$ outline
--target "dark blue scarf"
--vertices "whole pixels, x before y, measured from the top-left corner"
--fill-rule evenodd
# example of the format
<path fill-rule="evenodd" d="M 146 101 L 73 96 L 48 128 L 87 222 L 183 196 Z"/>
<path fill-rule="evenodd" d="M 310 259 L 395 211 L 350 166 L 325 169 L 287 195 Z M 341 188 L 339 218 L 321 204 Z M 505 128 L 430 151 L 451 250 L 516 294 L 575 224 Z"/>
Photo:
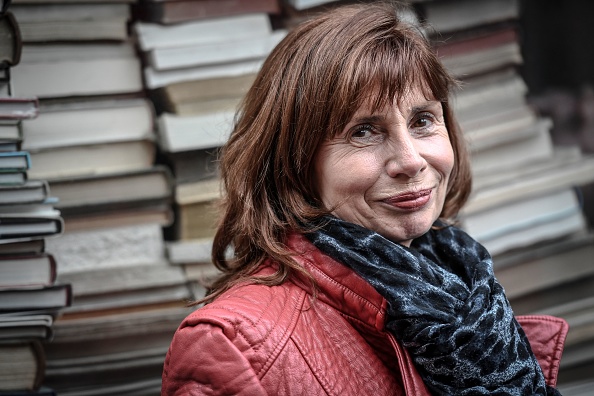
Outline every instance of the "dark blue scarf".
<path fill-rule="evenodd" d="M 559 395 L 556 390 L 545 385 L 544 376 L 521 327 L 516 321 L 503 289 L 494 276 L 491 257 L 484 247 L 458 228 L 448 226 L 433 230 L 414 240 L 410 248 L 394 243 L 363 227 L 330 217 L 321 228 L 307 235 L 314 245 L 324 253 L 348 266 L 369 282 L 388 302 L 387 328 L 410 353 L 421 376 L 430 390 L 440 395 Z"/>

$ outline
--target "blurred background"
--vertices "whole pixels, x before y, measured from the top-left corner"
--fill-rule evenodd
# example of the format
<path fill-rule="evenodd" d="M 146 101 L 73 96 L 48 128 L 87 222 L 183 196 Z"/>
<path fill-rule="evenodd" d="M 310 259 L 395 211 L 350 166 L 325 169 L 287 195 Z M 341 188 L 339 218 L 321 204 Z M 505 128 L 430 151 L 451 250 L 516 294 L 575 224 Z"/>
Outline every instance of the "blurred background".
<path fill-rule="evenodd" d="M 230 134 L 235 109 L 270 51 L 294 25 L 319 12 L 354 0 L 0 0 L 0 393 L 28 390 L 33 394 L 75 396 L 114 395 L 159 395 L 163 360 L 175 329 L 191 309 L 186 302 L 205 296 L 204 282 L 217 274 L 209 255 L 220 195 L 217 153 Z M 565 317 L 571 327 L 561 365 L 559 387 L 564 395 L 594 395 L 594 29 L 594 2 L 577 0 L 410 0 L 409 20 L 428 23 L 425 32 L 446 67 L 461 83 L 451 99 L 471 150 L 474 183 L 471 198 L 459 217 L 460 226 L 488 248 L 494 259 L 495 271 L 517 315 L 542 313 Z"/>

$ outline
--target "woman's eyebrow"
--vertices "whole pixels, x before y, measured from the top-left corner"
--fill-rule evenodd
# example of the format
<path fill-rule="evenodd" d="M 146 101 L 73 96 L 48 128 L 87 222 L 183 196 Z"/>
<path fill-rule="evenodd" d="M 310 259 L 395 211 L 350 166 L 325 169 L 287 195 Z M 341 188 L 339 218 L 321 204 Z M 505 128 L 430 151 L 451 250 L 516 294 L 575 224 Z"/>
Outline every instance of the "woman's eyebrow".
<path fill-rule="evenodd" d="M 430 109 L 434 108 L 441 107 L 441 102 L 437 101 L 428 101 L 411 107 L 411 112 L 415 113 L 424 111 Z"/>
<path fill-rule="evenodd" d="M 352 124 L 353 123 L 357 124 L 362 123 L 373 123 L 385 121 L 386 117 L 385 115 L 375 114 L 371 114 L 373 115 L 357 115 L 353 117 L 350 123 Z"/>

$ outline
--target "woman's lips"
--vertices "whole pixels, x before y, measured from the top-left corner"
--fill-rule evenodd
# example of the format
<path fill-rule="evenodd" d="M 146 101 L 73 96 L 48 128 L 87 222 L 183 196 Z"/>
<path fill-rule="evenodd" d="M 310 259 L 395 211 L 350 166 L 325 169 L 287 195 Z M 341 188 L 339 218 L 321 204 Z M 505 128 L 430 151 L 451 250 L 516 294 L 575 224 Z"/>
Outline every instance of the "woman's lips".
<path fill-rule="evenodd" d="M 385 200 L 385 202 L 397 208 L 410 210 L 419 208 L 425 205 L 431 199 L 431 195 L 432 189 L 427 189 L 423 190 L 401 194 L 397 196 L 391 197 Z"/>

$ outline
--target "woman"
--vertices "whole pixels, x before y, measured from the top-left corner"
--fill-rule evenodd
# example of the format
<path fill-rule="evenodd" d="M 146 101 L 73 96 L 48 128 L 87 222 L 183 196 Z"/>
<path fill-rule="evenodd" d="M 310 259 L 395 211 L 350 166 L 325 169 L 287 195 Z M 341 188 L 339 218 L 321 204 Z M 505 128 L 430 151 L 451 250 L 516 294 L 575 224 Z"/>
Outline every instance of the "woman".
<path fill-rule="evenodd" d="M 163 376 L 163 395 L 374 395 L 556 394 L 554 387 L 567 324 L 552 317 L 525 317 L 520 328 L 493 273 L 489 254 L 466 234 L 449 224 L 464 203 L 470 191 L 469 164 L 462 137 L 447 100 L 452 81 L 419 31 L 399 18 L 399 12 L 387 4 L 341 7 L 302 24 L 290 33 L 269 56 L 238 112 L 235 130 L 222 152 L 221 169 L 225 195 L 221 222 L 214 239 L 213 260 L 224 274 L 204 300 L 207 304 L 190 315 L 177 330 L 166 359 Z"/>

